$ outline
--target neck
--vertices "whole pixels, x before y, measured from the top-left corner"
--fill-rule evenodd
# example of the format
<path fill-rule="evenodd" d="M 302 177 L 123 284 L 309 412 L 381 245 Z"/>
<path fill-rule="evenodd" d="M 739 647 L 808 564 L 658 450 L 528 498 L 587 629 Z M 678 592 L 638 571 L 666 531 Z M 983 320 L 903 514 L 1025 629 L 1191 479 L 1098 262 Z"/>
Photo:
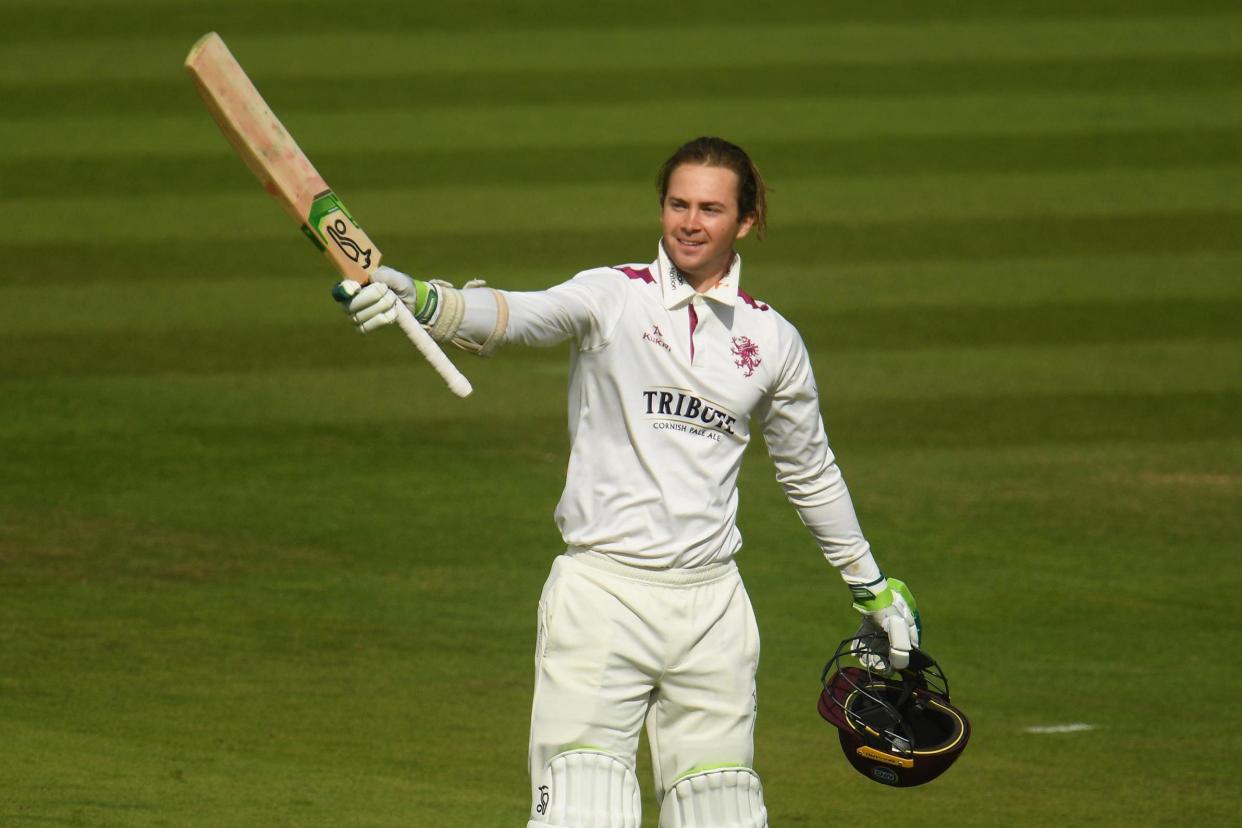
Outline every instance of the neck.
<path fill-rule="evenodd" d="M 727 270 L 718 273 L 710 277 L 695 276 L 687 273 L 682 273 L 683 277 L 697 293 L 705 293 L 709 291 L 717 285 L 723 277 Z"/>
<path fill-rule="evenodd" d="M 681 278 L 692 287 L 695 292 L 700 294 L 708 292 L 718 284 L 729 271 L 736 257 L 736 252 L 731 252 L 723 267 L 716 271 L 711 275 L 704 275 L 683 270 L 676 265 L 671 256 L 666 255 L 670 264 Z"/>

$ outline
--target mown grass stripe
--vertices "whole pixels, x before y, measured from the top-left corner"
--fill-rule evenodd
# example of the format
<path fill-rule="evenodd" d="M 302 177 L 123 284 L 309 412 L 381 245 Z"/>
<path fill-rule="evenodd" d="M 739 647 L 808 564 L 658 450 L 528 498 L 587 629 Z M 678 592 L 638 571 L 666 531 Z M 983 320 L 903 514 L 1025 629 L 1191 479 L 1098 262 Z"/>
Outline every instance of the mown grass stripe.
<path fill-rule="evenodd" d="M 778 237 L 747 249 L 748 261 L 761 268 L 767 263 L 840 267 L 862 263 L 1007 260 L 1141 254 L 1160 255 L 1238 252 L 1242 247 L 1242 211 L 1152 212 L 1125 216 L 1022 217 L 1002 219 L 880 221 L 860 225 L 846 222 L 782 223 Z M 147 243 L 112 241 L 65 242 L 54 247 L 10 241 L 0 245 L 0 259 L 6 263 L 6 276 L 13 279 L 62 278 L 77 280 L 142 279 L 200 277 L 211 270 L 228 274 L 331 275 L 331 270 L 292 228 L 285 242 L 276 239 L 192 240 Z M 453 276 L 495 273 L 508 261 L 520 261 L 523 269 L 544 268 L 551 280 L 596 265 L 653 259 L 659 232 L 654 221 L 648 229 L 502 232 L 414 233 L 385 234 L 380 243 L 388 261 L 410 272 Z"/>
<path fill-rule="evenodd" d="M 885 178 L 776 180 L 769 209 L 772 227 L 801 240 L 859 232 L 866 234 L 891 226 L 903 237 L 907 226 L 917 235 L 920 222 L 1001 228 L 1008 222 L 1027 221 L 1033 227 L 1058 227 L 1079 217 L 1097 227 L 1147 216 L 1203 216 L 1208 228 L 1238 211 L 1237 188 L 1242 186 L 1242 167 L 1196 170 L 1160 170 L 1142 174 L 1125 171 L 1114 173 L 889 176 Z M 554 232 L 573 238 L 583 233 L 656 231 L 658 207 L 655 185 L 549 185 L 519 190 L 506 186 L 457 187 L 417 190 L 364 190 L 337 188 L 375 240 L 414 236 L 431 240 L 468 233 L 494 234 L 499 249 L 515 236 Z M 51 245 L 103 238 L 115 242 L 286 240 L 297 233 L 255 184 L 249 192 L 198 197 L 190 210 L 184 196 L 171 194 L 119 199 L 104 197 L 61 197 L 14 202 L 7 231 L 27 245 L 41 241 Z M 248 174 L 239 163 L 233 175 L 247 182 Z M 1008 233 L 1019 241 L 1031 233 Z M 486 227 L 478 227 L 478 216 L 486 216 Z"/>
<path fill-rule="evenodd" d="M 1033 394 L 1121 392 L 1130 393 L 1182 393 L 1242 388 L 1242 339 L 1203 338 L 1131 340 L 1095 343 L 1030 342 L 1012 345 L 992 345 L 984 337 L 976 344 L 889 349 L 875 348 L 861 350 L 832 346 L 812 348 L 812 359 L 823 383 L 824 405 L 830 409 L 840 400 L 867 401 L 883 404 L 913 397 L 936 398 L 1022 393 Z"/>
<path fill-rule="evenodd" d="M 747 147 L 772 182 L 812 174 L 845 178 L 915 174 L 1045 172 L 1184 169 L 1242 164 L 1242 128 L 1187 129 L 1102 130 L 1098 132 L 924 136 L 890 136 L 793 141 L 759 140 Z M 412 189 L 506 185 L 613 184 L 631 187 L 637 170 L 654 169 L 671 149 L 667 142 L 652 142 L 600 146 L 535 148 L 519 152 L 501 148 L 380 150 L 358 153 L 335 150 L 315 154 L 315 165 L 346 191 L 380 186 Z M 0 162 L 0 176 L 8 198 L 108 195 L 121 192 L 130 197 L 192 191 L 197 195 L 252 190 L 252 181 L 242 176 L 236 159 L 218 151 L 156 157 L 52 157 Z"/>
<path fill-rule="evenodd" d="M 828 261 L 802 266 L 765 262 L 750 268 L 750 248 L 745 246 L 747 291 L 796 317 L 804 311 L 898 310 L 931 314 L 963 304 L 981 313 L 985 307 L 1012 308 L 1110 301 L 1152 303 L 1186 299 L 1204 302 L 1235 302 L 1242 294 L 1242 285 L 1237 278 L 1242 262 L 1238 255 L 1107 256 L 1049 257 L 1044 259 L 840 264 Z M 303 323 L 321 319 L 333 273 L 329 267 L 313 267 L 291 273 L 231 273 L 212 267 L 195 276 L 117 280 L 98 278 L 74 280 L 73 301 L 48 304 L 46 280 L 10 280 L 5 286 L 6 303 L 0 304 L 0 330 L 8 334 L 138 330 L 163 331 L 200 326 L 209 318 L 223 326 L 238 327 Z M 478 273 L 500 288 L 515 290 L 544 289 L 565 275 L 507 260 Z M 255 291 L 282 297 L 279 303 L 254 302 Z M 303 250 L 292 264 L 308 264 Z M 463 273 L 445 273 L 460 281 Z"/>
<path fill-rule="evenodd" d="M 516 153 L 570 147 L 613 146 L 621 142 L 659 143 L 670 151 L 677 141 L 708 132 L 728 136 L 746 145 L 761 141 L 813 141 L 871 137 L 968 135 L 979 133 L 1022 135 L 1125 129 L 1206 129 L 1242 127 L 1242 108 L 1234 91 L 1185 93 L 976 95 L 888 99 L 879 101 L 762 96 L 646 105 L 567 105 L 421 108 L 353 111 L 349 117 L 334 117 L 323 104 L 310 109 L 280 107 L 279 116 L 312 158 L 331 150 L 361 154 L 394 150 L 505 149 Z M 6 110 L 0 117 L 0 143 L 12 161 L 43 157 L 180 156 L 189 153 L 231 153 L 206 112 L 166 117 L 97 116 L 28 118 Z"/>
<path fill-rule="evenodd" d="M 1117 91 L 1166 92 L 1182 90 L 1205 91 L 1242 88 L 1242 57 L 1195 56 L 1101 60 L 912 62 L 877 64 L 834 61 L 799 64 L 772 63 L 738 72 L 726 63 L 697 67 L 693 94 L 698 99 L 763 96 L 877 99 L 887 97 Z M 495 73 L 445 72 L 341 77 L 331 74 L 312 74 L 294 79 L 255 79 L 265 98 L 277 113 L 287 108 L 320 109 L 342 119 L 357 110 L 453 105 L 470 106 L 512 105 L 641 103 L 684 100 L 687 90 L 668 81 L 667 67 L 584 68 L 576 70 L 513 70 Z M 69 112 L 79 116 L 93 113 L 171 115 L 196 111 L 202 106 L 188 79 L 172 72 L 159 80 L 89 80 L 43 84 L 27 79 L 0 84 L 0 96 L 10 110 L 26 117 L 47 117 Z"/>
<path fill-rule="evenodd" d="M 1017 174 L 895 176 L 839 179 L 808 174 L 775 180 L 769 211 L 774 228 L 788 226 L 799 235 L 814 226 L 820 234 L 885 222 L 949 221 L 1056 220 L 1077 217 L 1093 220 L 1141 216 L 1157 209 L 1162 213 L 1233 211 L 1238 207 L 1237 190 L 1242 187 L 1242 166 L 1215 169 Z M 427 240 L 471 230 L 480 215 L 503 238 L 519 233 L 654 230 L 658 211 L 657 193 L 635 173 L 629 186 L 567 184 L 520 188 L 497 186 L 366 190 L 337 187 L 373 239 L 389 238 L 412 232 Z M 249 191 L 199 197 L 188 214 L 184 195 L 161 194 L 134 198 L 84 197 L 29 199 L 14 203 L 7 230 L 27 244 L 43 240 L 51 244 L 105 238 L 115 241 L 286 239 L 290 226 L 240 163 L 232 173 Z M 327 169 L 329 180 L 340 180 Z"/>
<path fill-rule="evenodd" d="M 837 437 L 846 439 L 851 447 L 886 446 L 952 447 L 993 446 L 1005 449 L 1044 444 L 1110 445 L 1139 442 L 1173 444 L 1237 438 L 1242 414 L 1242 391 L 1234 389 L 1217 391 L 1140 393 L 1015 394 L 928 399 L 912 398 L 885 405 L 846 402 L 832 408 Z"/>
<path fill-rule="evenodd" d="M 1048 443 L 1159 441 L 1165 442 L 1237 437 L 1242 405 L 1242 388 L 1225 388 L 1191 391 L 1024 392 L 982 387 L 974 394 L 892 397 L 880 406 L 873 400 L 844 396 L 831 402 L 832 422 L 847 431 L 849 444 L 856 449 L 869 444 L 942 446 L 1009 445 Z M 343 344 L 352 333 L 341 327 L 331 334 L 325 325 L 272 328 L 246 333 L 191 330 L 160 335 L 76 335 L 1 339 L 7 358 L 0 378 L 7 384 L 69 377 L 199 377 L 215 375 L 282 374 L 340 365 Z M 431 376 L 394 337 L 382 347 L 368 341 L 366 351 L 368 365 L 391 364 L 430 380 Z M 811 353 L 816 363 L 829 367 L 842 352 L 820 346 Z M 203 433 L 213 429 L 205 423 L 194 427 Z M 1062 352 L 1072 357 L 1073 347 Z"/>
<path fill-rule="evenodd" d="M 884 308 L 924 308 L 929 314 L 953 305 L 1019 307 L 1061 302 L 1096 302 L 1104 299 L 1142 302 L 1181 298 L 1232 301 L 1242 295 L 1242 282 L 1236 277 L 1242 268 L 1242 259 L 1234 253 L 1160 256 L 1138 252 L 1133 255 L 1073 255 L 1035 259 L 929 262 L 854 263 L 840 266 L 828 260 L 818 264 L 796 266 L 767 263 L 755 269 L 751 295 L 774 302 L 778 308 L 806 305 L 810 296 L 819 305 L 836 310 Z M 521 273 L 519 285 L 540 285 L 545 273 Z M 96 289 L 115 290 L 106 281 Z"/>
<path fill-rule="evenodd" d="M 1023 447 L 1044 445 L 1073 447 L 1066 460 L 1076 459 L 1077 451 L 1099 451 L 1111 446 L 1139 443 L 1167 447 L 1226 440 L 1220 451 L 1228 453 L 1238 436 L 1237 419 L 1242 413 L 1242 393 L 1235 389 L 1174 392 L 1138 392 L 1116 391 L 1067 393 L 1013 392 L 990 395 L 904 396 L 880 404 L 870 399 L 850 399 L 833 403 L 828 411 L 831 440 L 857 462 L 859 452 L 898 449 L 968 449 L 985 447 L 1017 452 Z M 268 448 L 302 459 L 301 467 L 312 465 L 316 446 L 330 445 L 343 452 L 374 438 L 377 427 L 396 438 L 407 428 L 414 432 L 430 423 L 454 422 L 508 433 L 521 444 L 523 429 L 537 427 L 540 435 L 560 435 L 563 431 L 562 382 L 543 404 L 495 421 L 495 407 L 472 400 L 455 407 L 433 405 L 424 388 L 383 421 L 362 414 L 350 420 L 328 414 L 317 420 L 277 415 L 247 420 L 243 401 L 236 398 L 196 420 L 192 405 L 184 404 L 177 419 L 143 435 L 145 445 L 164 452 L 157 458 L 144 458 L 139 468 L 149 481 L 202 474 L 201 470 L 183 468 L 177 460 L 178 452 L 212 445 L 228 447 L 253 444 L 247 456 L 215 461 L 242 478 L 258 452 Z M 45 464 L 26 465 L 37 458 L 53 457 L 63 465 L 99 452 L 100 436 L 129 436 L 134 429 L 109 425 L 100 432 L 48 433 L 24 440 L 14 449 L 11 478 L 17 492 L 23 483 L 47 486 L 69 504 L 74 500 Z M 79 481 L 82 492 L 95 495 L 115 484 L 120 464 L 93 463 L 81 473 L 90 477 Z M 562 445 L 545 436 L 552 451 L 559 451 Z M 454 449 L 469 450 L 468 435 Z M 556 483 L 549 479 L 549 496 L 554 499 Z M 196 385 L 187 382 L 185 389 L 192 394 Z M 246 375 L 234 374 L 244 384 Z M 299 389 L 310 396 L 314 389 Z"/>
<path fill-rule="evenodd" d="M 177 4 L 175 16 L 162 7 L 140 2 L 105 2 L 86 4 L 42 3 L 10 11 L 0 34 L 0 42 L 142 34 L 165 35 L 174 30 L 190 35 L 211 30 L 242 30 L 252 33 L 339 31 L 354 32 L 409 30 L 419 31 L 528 30 L 567 28 L 621 27 L 668 18 L 668 6 L 660 0 L 643 0 L 587 4 L 564 1 L 536 5 L 499 0 L 461 0 L 455 3 L 407 3 L 400 0 L 369 0 L 363 12 L 342 8 L 338 3 L 282 0 L 273 3 Z M 1221 0 L 1094 0 L 1090 3 L 1061 0 L 1007 6 L 986 0 L 961 0 L 952 4 L 930 4 L 916 0 L 897 0 L 880 4 L 863 4 L 834 0 L 815 4 L 773 4 L 763 9 L 764 20 L 769 23 L 1009 20 L 1029 18 L 1064 18 L 1158 14 L 1228 13 L 1237 7 Z M 753 4 L 739 0 L 714 0 L 698 4 L 691 2 L 679 9 L 680 20 L 745 25 L 755 17 Z"/>
<path fill-rule="evenodd" d="M 803 22 L 783 25 L 756 18 L 741 26 L 696 22 L 695 37 L 678 39 L 677 59 L 685 65 L 718 65 L 724 53 L 735 71 L 772 63 L 791 64 L 834 61 L 877 65 L 918 61 L 1011 61 L 1209 56 L 1238 57 L 1242 15 L 1237 14 L 1113 17 L 1060 19 L 1038 18 L 984 22 L 893 21 L 877 24 Z M 536 70 L 580 71 L 669 68 L 669 53 L 649 46 L 667 37 L 665 28 L 651 21 L 620 28 L 483 32 L 326 32 L 256 35 L 243 31 L 229 34 L 229 44 L 252 75 L 263 80 L 297 78 L 321 68 L 313 56 L 330 55 L 338 78 L 406 75 L 412 72 L 489 75 Z M 183 35 L 103 36 L 56 42 L 14 43 L 0 54 L 0 80 L 38 82 L 154 80 L 176 74 L 190 43 Z"/>
<path fill-rule="evenodd" d="M 1067 347 L 1129 342 L 1242 340 L 1242 299 L 1186 299 L 1129 301 L 1064 302 L 1008 307 L 875 308 L 834 311 L 800 306 L 789 309 L 810 349 L 835 354 L 869 351 L 1042 346 Z M 323 336 L 333 318 L 325 292 L 322 318 L 314 323 L 259 326 L 182 327 L 163 331 L 149 330 L 0 334 L 0 351 L 7 355 L 0 369 L 0 381 L 68 375 L 95 376 L 178 372 L 263 371 L 310 368 L 340 359 L 338 336 Z M 340 331 L 348 326 L 341 318 Z"/>
<path fill-rule="evenodd" d="M 844 312 L 796 308 L 789 312 L 799 320 L 800 330 L 811 347 L 837 352 L 878 349 L 913 349 L 950 347 L 1009 347 L 1040 344 L 1070 346 L 1074 345 L 1171 340 L 1242 340 L 1242 296 L 1231 299 L 1173 298 L 1150 300 L 1075 302 L 1053 302 L 1012 307 L 963 305 L 932 308 L 889 308 L 855 309 Z"/>
<path fill-rule="evenodd" d="M 91 434 L 146 431 L 152 421 L 167 429 L 191 423 L 273 427 L 283 424 L 389 423 L 413 416 L 411 397 L 422 396 L 423 388 L 385 395 L 381 390 L 399 378 L 414 384 L 428 378 L 428 369 L 395 330 L 362 340 L 329 309 L 319 307 L 315 321 L 296 328 L 270 326 L 274 333 L 327 339 L 350 358 L 308 367 L 287 367 L 274 359 L 266 369 L 218 370 L 174 373 L 164 370 L 142 373 L 90 375 L 59 369 L 51 374 L 0 379 L 6 400 L 20 400 L 21 416 L 0 418 L 0 440 L 55 439 L 64 433 L 81 433 L 82 411 L 89 411 Z M 1242 341 L 1213 339 L 1165 340 L 1092 344 L 1030 343 L 1011 347 L 965 346 L 865 350 L 816 347 L 810 352 L 823 392 L 823 406 L 833 412 L 843 402 L 885 405 L 914 398 L 924 400 L 1021 394 L 1193 393 L 1241 390 L 1237 366 L 1242 363 Z M 483 401 L 503 394 L 506 412 L 515 416 L 563 409 L 548 398 L 563 399 L 570 360 L 566 348 L 531 351 L 506 347 L 497 361 L 485 362 L 451 349 L 449 355 L 478 385 Z M 262 348 L 257 326 L 242 330 L 219 330 L 220 337 L 240 337 Z M 451 409 L 437 411 L 418 406 L 418 416 L 453 416 Z M 147 417 L 134 419 L 136 400 Z M 506 383 L 523 394 L 504 394 Z M 68 342 L 51 351 L 60 358 Z"/>

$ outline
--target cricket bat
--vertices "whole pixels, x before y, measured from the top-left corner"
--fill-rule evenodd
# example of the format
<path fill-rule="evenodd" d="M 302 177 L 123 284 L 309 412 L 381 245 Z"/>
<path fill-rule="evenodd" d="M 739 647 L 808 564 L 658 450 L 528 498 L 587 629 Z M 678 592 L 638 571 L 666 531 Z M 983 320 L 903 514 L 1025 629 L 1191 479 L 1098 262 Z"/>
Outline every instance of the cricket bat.
<path fill-rule="evenodd" d="M 267 190 L 302 229 L 313 245 L 330 259 L 344 278 L 366 285 L 381 262 L 380 251 L 333 192 L 265 102 L 258 91 L 218 34 L 211 32 L 198 39 L 184 62 L 213 118 L 234 149 Z M 455 368 L 402 302 L 396 303 L 398 325 L 459 398 L 472 393 L 471 383 Z"/>

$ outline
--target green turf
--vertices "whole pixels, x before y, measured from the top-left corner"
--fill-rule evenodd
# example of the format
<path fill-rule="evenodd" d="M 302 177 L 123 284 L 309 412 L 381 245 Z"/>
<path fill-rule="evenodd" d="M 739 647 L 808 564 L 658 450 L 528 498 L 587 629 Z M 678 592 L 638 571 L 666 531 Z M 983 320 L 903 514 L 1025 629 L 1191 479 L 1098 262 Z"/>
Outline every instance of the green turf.
<path fill-rule="evenodd" d="M 525 756 L 536 596 L 559 542 L 550 516 L 565 470 L 564 350 L 512 352 L 487 362 L 459 358 L 477 393 L 458 403 L 394 332 L 359 339 L 327 297 L 333 275 L 231 154 L 180 68 L 186 50 L 207 29 L 220 30 L 293 133 L 396 265 L 421 275 L 484 276 L 501 287 L 540 288 L 593 265 L 650 260 L 656 243 L 653 171 L 680 139 L 719 132 L 750 148 L 773 186 L 770 240 L 745 245 L 747 288 L 799 324 L 816 364 L 828 427 L 868 534 L 884 566 L 912 583 L 924 612 L 930 649 L 946 665 L 976 734 L 960 765 L 927 789 L 891 792 L 853 776 L 813 708 L 820 666 L 853 623 L 847 597 L 781 495 L 759 444 L 743 466 L 742 565 L 763 633 L 757 761 L 776 828 L 892 818 L 969 826 L 1228 824 L 1238 813 L 1240 615 L 1232 601 L 1242 583 L 1242 13 L 1225 0 L 838 3 L 568 3 L 229 2 L 0 0 L 0 192 L 5 196 L 0 341 L 0 826 L 507 826 L 526 820 Z M 1089 723 L 1092 731 L 1038 736 L 1027 727 Z"/>

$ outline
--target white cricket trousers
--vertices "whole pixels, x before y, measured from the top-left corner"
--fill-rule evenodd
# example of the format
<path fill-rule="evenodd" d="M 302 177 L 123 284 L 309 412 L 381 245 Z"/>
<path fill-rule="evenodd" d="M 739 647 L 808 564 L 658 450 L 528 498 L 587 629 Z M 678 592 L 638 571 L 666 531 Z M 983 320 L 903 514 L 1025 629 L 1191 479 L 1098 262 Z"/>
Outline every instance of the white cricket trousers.
<path fill-rule="evenodd" d="M 534 803 L 549 761 L 559 753 L 577 748 L 594 748 L 612 753 L 634 769 L 641 725 L 646 724 L 659 801 L 679 776 L 692 769 L 723 765 L 752 765 L 753 733 L 757 709 L 756 676 L 760 651 L 758 631 L 751 603 L 734 562 L 687 570 L 645 570 L 618 563 L 598 553 L 572 551 L 555 559 L 538 607 L 535 684 L 529 758 Z"/>

